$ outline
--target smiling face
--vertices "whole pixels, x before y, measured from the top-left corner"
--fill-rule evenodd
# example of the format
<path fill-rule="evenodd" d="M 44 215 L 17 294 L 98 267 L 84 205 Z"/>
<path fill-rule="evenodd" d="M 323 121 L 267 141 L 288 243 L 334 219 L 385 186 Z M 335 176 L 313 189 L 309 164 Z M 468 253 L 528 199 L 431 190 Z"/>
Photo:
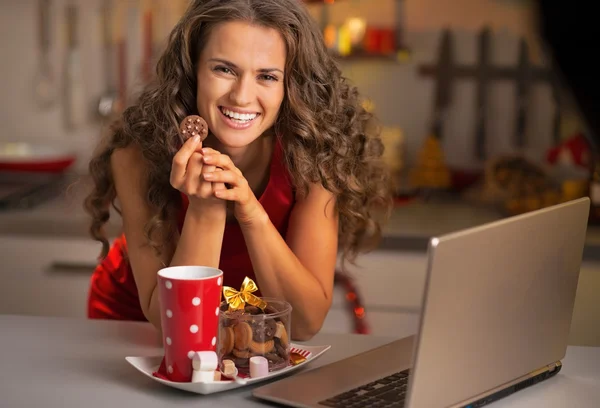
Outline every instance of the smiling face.
<path fill-rule="evenodd" d="M 233 148 L 247 146 L 275 124 L 284 96 L 284 70 L 286 59 L 286 49 L 284 41 L 279 32 L 275 29 L 252 25 L 245 22 L 227 22 L 214 27 L 200 56 L 197 74 L 197 108 L 200 115 L 205 118 L 212 133 L 223 146 Z"/>

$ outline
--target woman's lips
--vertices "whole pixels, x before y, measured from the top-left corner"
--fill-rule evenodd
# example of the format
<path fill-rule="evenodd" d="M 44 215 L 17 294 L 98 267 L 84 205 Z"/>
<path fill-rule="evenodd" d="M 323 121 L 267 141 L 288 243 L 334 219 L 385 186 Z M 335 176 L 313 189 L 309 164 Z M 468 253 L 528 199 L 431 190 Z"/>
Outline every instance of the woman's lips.
<path fill-rule="evenodd" d="M 221 117 L 227 126 L 237 130 L 244 130 L 249 128 L 253 125 L 256 120 L 260 115 L 260 113 L 248 114 L 236 114 L 241 117 L 238 119 L 234 118 L 224 113 L 227 112 L 230 114 L 234 112 L 220 106 L 218 111 L 221 113 Z"/>

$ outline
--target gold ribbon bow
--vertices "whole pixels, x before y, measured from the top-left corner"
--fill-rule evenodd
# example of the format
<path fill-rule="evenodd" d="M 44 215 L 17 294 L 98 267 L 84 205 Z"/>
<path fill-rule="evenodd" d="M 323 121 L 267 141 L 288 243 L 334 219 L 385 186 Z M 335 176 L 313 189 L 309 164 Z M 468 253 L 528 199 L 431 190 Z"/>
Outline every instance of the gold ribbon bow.
<path fill-rule="evenodd" d="M 264 310 L 267 305 L 267 303 L 251 293 L 258 290 L 257 286 L 253 280 L 247 277 L 243 281 L 240 291 L 238 291 L 230 287 L 226 286 L 223 287 L 223 294 L 229 306 L 229 310 L 238 310 L 243 309 L 246 303 L 257 307 Z"/>

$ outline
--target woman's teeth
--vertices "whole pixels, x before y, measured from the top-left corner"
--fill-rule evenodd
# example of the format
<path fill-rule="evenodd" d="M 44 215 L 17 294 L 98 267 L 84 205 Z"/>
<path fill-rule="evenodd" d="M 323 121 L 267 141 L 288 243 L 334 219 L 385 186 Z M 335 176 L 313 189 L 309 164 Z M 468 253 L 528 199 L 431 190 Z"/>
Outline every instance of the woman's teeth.
<path fill-rule="evenodd" d="M 230 111 L 224 108 L 220 108 L 223 113 L 223 114 L 236 121 L 244 123 L 252 120 L 256 118 L 257 117 L 257 113 L 247 114 L 242 114 L 235 112 Z"/>

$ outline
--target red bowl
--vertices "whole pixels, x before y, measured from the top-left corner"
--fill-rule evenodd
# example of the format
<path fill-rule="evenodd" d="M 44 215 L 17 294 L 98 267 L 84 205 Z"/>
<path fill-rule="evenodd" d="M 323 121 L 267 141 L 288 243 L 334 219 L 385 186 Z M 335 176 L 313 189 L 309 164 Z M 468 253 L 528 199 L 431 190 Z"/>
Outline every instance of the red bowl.
<path fill-rule="evenodd" d="M 63 172 L 70 168 L 76 160 L 76 155 L 71 151 L 65 148 L 57 146 L 27 143 L 0 143 L 0 171 L 34 172 L 57 173 Z"/>

